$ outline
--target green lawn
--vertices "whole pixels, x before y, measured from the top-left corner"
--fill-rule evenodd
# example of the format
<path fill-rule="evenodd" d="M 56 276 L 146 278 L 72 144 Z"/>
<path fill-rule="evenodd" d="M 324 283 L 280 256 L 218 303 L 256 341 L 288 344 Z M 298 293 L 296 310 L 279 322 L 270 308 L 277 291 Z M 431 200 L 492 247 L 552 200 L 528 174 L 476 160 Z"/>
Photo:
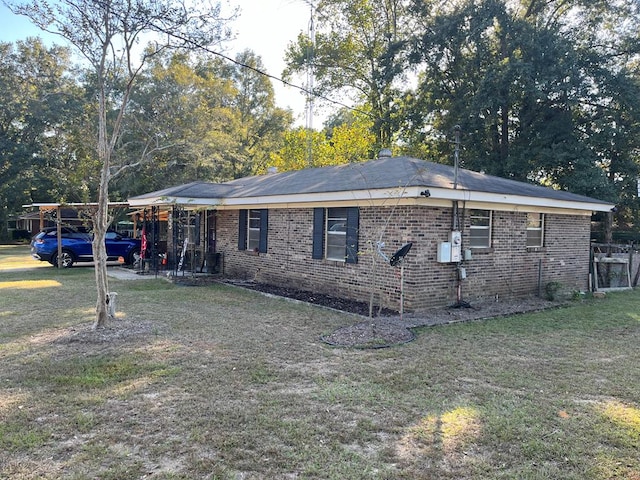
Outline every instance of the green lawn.
<path fill-rule="evenodd" d="M 50 267 L 49 263 L 35 260 L 30 257 L 30 253 L 29 246 L 21 245 L 0 245 L 0 272 L 16 269 Z"/>
<path fill-rule="evenodd" d="M 419 330 L 415 341 L 399 347 L 376 350 L 339 349 L 321 343 L 319 336 L 359 320 L 351 316 L 273 298 L 227 286 L 183 287 L 161 279 L 111 280 L 110 290 L 118 292 L 118 318 L 102 331 L 91 331 L 95 299 L 92 268 L 15 270 L 23 265 L 42 265 L 30 259 L 26 247 L 0 247 L 0 478 L 21 479 L 144 479 L 640 479 L 640 294 L 628 292 L 545 312 Z"/>

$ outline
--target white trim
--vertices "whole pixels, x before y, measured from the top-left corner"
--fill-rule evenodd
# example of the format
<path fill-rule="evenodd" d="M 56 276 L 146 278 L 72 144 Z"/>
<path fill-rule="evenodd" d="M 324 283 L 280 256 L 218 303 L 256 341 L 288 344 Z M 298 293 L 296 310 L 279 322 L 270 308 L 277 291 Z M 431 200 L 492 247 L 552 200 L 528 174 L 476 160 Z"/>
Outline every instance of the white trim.
<path fill-rule="evenodd" d="M 474 209 L 468 209 L 469 221 L 469 233 L 470 237 L 469 242 L 469 248 L 481 249 L 484 248 L 491 248 L 493 239 L 493 210 L 479 209 L 472 208 Z M 476 226 L 472 224 L 472 210 L 480 211 L 484 212 L 488 212 L 488 226 Z M 482 238 L 486 238 L 487 244 L 485 245 L 471 245 L 471 237 Z M 487 232 L 487 235 L 477 236 L 471 234 L 472 231 L 478 231 Z M 480 218 L 487 218 L 485 215 Z"/>
<path fill-rule="evenodd" d="M 342 205 L 359 206 L 404 205 L 450 206 L 453 200 L 466 202 L 466 208 L 472 208 L 496 210 L 518 210 L 551 213 L 560 211 L 564 213 L 587 214 L 610 211 L 615 205 L 614 204 L 551 199 L 518 195 L 512 195 L 428 187 L 415 187 L 399 188 L 390 189 L 364 190 L 248 197 L 206 198 L 174 197 L 154 197 L 130 199 L 129 206 L 135 207 L 178 204 L 186 208 L 213 207 L 220 209 L 271 208 L 287 208 Z M 425 190 L 429 190 L 430 196 L 426 197 L 420 195 Z"/>
<path fill-rule="evenodd" d="M 329 222 L 330 220 L 329 211 L 338 208 L 346 208 L 344 207 L 330 207 L 325 209 L 324 219 L 325 217 L 324 228 L 324 258 L 327 260 L 341 262 L 346 262 L 346 251 L 347 243 L 346 239 L 348 215 L 347 211 L 345 211 L 345 217 L 330 217 L 334 220 L 339 219 L 344 220 L 345 230 L 336 232 L 329 230 Z M 342 255 L 338 257 L 332 257 L 329 253 L 329 239 L 331 235 L 334 238 L 341 237 L 340 246 L 342 250 Z"/>
<path fill-rule="evenodd" d="M 77 202 L 75 203 L 34 203 L 30 204 L 22 205 L 23 208 L 36 207 L 40 208 L 73 207 L 95 207 L 99 204 L 95 202 L 81 203 Z M 128 202 L 108 202 L 108 207 L 126 207 L 131 204 Z"/>
<path fill-rule="evenodd" d="M 246 240 L 245 249 L 252 251 L 259 248 L 260 244 L 260 240 L 262 227 L 261 222 L 262 214 L 260 209 L 252 208 L 247 210 L 246 231 Z M 255 232 L 258 231 L 257 240 L 256 245 L 251 245 L 251 232 Z M 258 228 L 251 228 L 251 221 L 257 219 L 259 226 Z M 252 212 L 257 212 L 257 217 L 251 217 Z"/>
<path fill-rule="evenodd" d="M 536 212 L 527 212 L 527 216 L 526 223 L 527 221 L 526 230 L 526 248 L 540 248 L 544 247 L 545 237 L 545 222 L 546 218 L 544 213 Z M 540 232 L 539 244 L 535 245 L 529 245 L 529 232 Z M 529 227 L 529 215 L 533 214 L 538 215 L 539 217 L 540 227 Z"/>
<path fill-rule="evenodd" d="M 222 200 L 215 198 L 199 198 L 199 199 L 187 197 L 172 197 L 162 196 L 160 197 L 153 197 L 134 199 L 129 199 L 129 204 L 132 208 L 149 206 L 154 205 L 165 205 L 163 206 L 179 205 L 187 209 L 190 207 L 196 208 L 206 206 L 216 206 L 220 204 Z"/>

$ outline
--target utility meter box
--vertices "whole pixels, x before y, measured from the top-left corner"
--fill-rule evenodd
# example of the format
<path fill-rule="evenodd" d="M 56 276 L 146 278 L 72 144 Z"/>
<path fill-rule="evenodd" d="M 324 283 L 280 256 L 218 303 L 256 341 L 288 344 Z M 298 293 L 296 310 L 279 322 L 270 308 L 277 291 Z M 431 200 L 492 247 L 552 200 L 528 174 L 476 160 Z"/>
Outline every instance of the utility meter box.
<path fill-rule="evenodd" d="M 451 263 L 451 242 L 439 242 L 437 248 L 437 262 L 442 263 Z"/>
<path fill-rule="evenodd" d="M 451 262 L 462 262 L 462 235 L 460 231 L 450 231 L 451 255 Z"/>

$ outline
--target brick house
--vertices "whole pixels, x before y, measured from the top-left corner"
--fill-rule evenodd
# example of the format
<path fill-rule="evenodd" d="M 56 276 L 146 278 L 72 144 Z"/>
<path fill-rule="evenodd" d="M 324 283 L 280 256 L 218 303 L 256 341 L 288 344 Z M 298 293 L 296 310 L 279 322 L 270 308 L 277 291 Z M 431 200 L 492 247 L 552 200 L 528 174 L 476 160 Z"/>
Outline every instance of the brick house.
<path fill-rule="evenodd" d="M 564 291 L 588 290 L 591 212 L 608 211 L 615 205 L 583 196 L 406 157 L 384 156 L 372 161 L 242 178 L 219 184 L 196 182 L 128 199 L 132 208 L 173 210 L 173 231 L 174 257 L 179 254 L 176 216 L 187 214 L 181 224 L 190 230 L 194 256 L 203 259 L 195 264 L 204 265 L 213 253 L 223 255 L 224 275 L 319 292 L 368 302 L 372 291 L 375 304 L 398 310 L 400 306 L 401 270 L 405 311 L 414 311 L 466 301 L 493 298 L 512 298 L 536 294 L 550 282 L 558 282 Z M 413 244 L 400 269 L 385 260 L 409 241 Z"/>

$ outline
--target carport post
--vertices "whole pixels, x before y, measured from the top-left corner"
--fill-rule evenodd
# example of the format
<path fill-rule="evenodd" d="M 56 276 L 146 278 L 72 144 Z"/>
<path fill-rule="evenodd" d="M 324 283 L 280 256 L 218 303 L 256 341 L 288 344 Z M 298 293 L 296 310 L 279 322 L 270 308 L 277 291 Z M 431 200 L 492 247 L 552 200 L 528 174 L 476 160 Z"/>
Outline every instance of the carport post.
<path fill-rule="evenodd" d="M 57 238 L 57 268 L 61 268 L 62 258 L 62 240 L 61 217 L 61 208 L 59 204 L 56 208 L 56 216 Z"/>

